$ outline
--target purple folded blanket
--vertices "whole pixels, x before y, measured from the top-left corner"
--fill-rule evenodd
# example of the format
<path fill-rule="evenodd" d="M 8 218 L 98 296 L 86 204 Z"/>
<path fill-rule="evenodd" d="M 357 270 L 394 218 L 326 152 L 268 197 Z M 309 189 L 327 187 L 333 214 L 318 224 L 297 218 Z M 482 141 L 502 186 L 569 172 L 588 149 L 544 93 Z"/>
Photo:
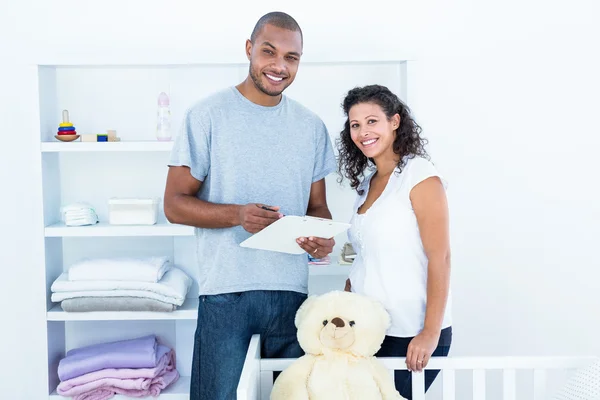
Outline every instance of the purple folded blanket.
<path fill-rule="evenodd" d="M 149 335 L 143 337 L 113 342 L 98 344 L 74 349 L 68 352 L 65 358 L 60 360 L 58 368 L 58 376 L 61 381 L 71 379 L 92 372 L 108 368 L 152 368 L 156 366 L 159 358 L 158 353 L 158 342 L 155 335 Z"/>

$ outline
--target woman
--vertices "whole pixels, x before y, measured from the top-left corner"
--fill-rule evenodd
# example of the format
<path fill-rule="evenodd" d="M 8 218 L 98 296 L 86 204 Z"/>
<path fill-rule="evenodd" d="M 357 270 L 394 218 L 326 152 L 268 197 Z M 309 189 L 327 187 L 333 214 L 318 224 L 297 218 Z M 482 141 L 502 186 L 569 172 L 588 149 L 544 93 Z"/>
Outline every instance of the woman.
<path fill-rule="evenodd" d="M 404 398 L 412 399 L 411 371 L 422 371 L 432 356 L 448 356 L 452 338 L 449 283 L 450 275 L 450 260 L 448 210 L 445 193 L 446 183 L 429 160 L 424 147 L 426 142 L 420 135 L 421 129 L 411 116 L 408 108 L 386 86 L 372 85 L 349 90 L 342 107 L 348 119 L 338 141 L 340 173 L 348 178 L 352 188 L 358 192 L 348 236 L 357 255 L 346 283 L 346 290 L 373 297 L 381 301 L 391 315 L 391 324 L 377 357 L 406 357 L 407 371 L 395 371 L 396 388 Z M 429 370 L 425 373 L 426 391 L 440 371 Z M 365 175 L 369 166 L 373 170 Z M 367 175 L 361 182 L 358 177 Z"/>

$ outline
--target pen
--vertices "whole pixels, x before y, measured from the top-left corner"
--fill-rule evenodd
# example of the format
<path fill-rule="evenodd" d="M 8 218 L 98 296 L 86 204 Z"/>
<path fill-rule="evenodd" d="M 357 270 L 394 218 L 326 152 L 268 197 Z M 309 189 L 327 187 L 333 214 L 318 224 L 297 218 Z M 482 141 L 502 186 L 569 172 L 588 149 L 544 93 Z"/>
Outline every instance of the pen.
<path fill-rule="evenodd" d="M 264 210 L 275 212 L 277 212 L 277 211 L 265 206 L 261 206 L 260 208 Z M 280 214 L 283 218 L 284 215 L 280 213 Z"/>

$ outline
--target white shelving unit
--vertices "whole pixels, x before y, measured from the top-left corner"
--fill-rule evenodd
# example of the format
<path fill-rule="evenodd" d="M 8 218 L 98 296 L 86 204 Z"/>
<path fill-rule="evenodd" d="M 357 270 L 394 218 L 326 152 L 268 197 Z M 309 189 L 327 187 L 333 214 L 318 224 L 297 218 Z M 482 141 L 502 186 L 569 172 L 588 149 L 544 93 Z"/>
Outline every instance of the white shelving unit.
<path fill-rule="evenodd" d="M 60 305 L 56 305 L 47 312 L 47 321 L 113 321 L 124 320 L 128 321 L 135 320 L 197 320 L 198 298 L 188 298 L 178 309 L 172 312 L 84 312 L 80 313 L 70 312 L 64 312 Z M 329 265 L 310 265 L 309 269 L 311 276 L 328 276 L 335 277 L 347 275 L 350 265 L 331 264 Z"/>
<path fill-rule="evenodd" d="M 138 225 L 122 225 L 124 226 L 111 225 L 105 222 L 100 222 L 94 225 L 74 227 L 75 226 L 66 226 L 63 222 L 58 222 L 45 227 L 45 233 L 46 237 L 106 237 L 129 236 L 194 236 L 194 228 L 189 226 L 167 223 L 159 223 L 150 226 Z"/>
<path fill-rule="evenodd" d="M 245 79 L 248 67 L 246 63 L 204 64 L 89 65 L 81 61 L 38 66 L 40 133 L 39 155 L 42 161 L 45 257 L 39 271 L 45 275 L 48 373 L 47 381 L 49 400 L 62 398 L 55 391 L 58 382 L 57 365 L 68 350 L 86 345 L 136 337 L 153 333 L 176 351 L 180 380 L 160 394 L 160 399 L 179 400 L 188 399 L 193 338 L 196 326 L 198 299 L 198 272 L 192 227 L 168 223 L 161 208 L 158 224 L 150 226 L 115 226 L 107 223 L 107 200 L 111 197 L 162 197 L 167 171 L 167 162 L 173 143 L 156 141 L 154 135 L 157 94 L 170 88 L 173 127 L 179 126 L 185 109 L 204 96 Z M 67 313 L 50 300 L 52 282 L 74 262 L 86 257 L 129 256 L 155 256 L 166 255 L 195 280 L 184 304 L 174 312 L 105 312 Z M 343 115 L 339 105 L 346 91 L 357 85 L 379 83 L 394 88 L 400 96 L 406 98 L 410 79 L 408 61 L 363 62 L 333 62 L 303 63 L 301 73 L 286 93 L 319 114 L 328 126 L 334 144 L 343 123 Z M 335 263 L 346 237 L 339 235 L 330 266 L 310 265 L 309 291 L 316 294 L 335 289 L 342 289 L 350 266 Z M 77 142 L 63 143 L 54 139 L 63 109 L 67 109 L 78 133 L 101 133 L 114 128 L 122 141 L 97 143 Z M 69 227 L 60 222 L 59 207 L 77 201 L 86 201 L 93 205 L 101 222 L 93 226 Z M 334 174 L 326 178 L 329 206 L 335 219 L 345 221 L 350 219 L 354 195 L 347 187 L 340 187 Z"/>
<path fill-rule="evenodd" d="M 110 312 L 106 311 L 98 312 L 64 312 L 61 307 L 57 305 L 47 312 L 47 317 L 48 321 L 116 321 L 123 320 L 127 321 L 138 320 L 197 320 L 197 308 L 199 302 L 197 298 L 188 298 L 178 309 L 172 312 Z"/>
<path fill-rule="evenodd" d="M 56 141 L 52 142 L 41 142 L 41 152 L 170 152 L 173 146 L 173 142 L 151 141 L 130 141 L 108 142 L 82 142 L 78 141 L 72 142 L 61 142 Z"/>

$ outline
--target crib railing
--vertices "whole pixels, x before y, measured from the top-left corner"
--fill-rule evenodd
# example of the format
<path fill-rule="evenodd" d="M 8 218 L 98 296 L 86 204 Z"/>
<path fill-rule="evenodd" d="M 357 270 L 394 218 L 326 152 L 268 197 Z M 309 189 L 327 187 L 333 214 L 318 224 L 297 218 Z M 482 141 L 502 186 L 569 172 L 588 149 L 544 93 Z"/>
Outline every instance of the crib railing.
<path fill-rule="evenodd" d="M 504 400 L 515 400 L 517 397 L 516 370 L 526 370 L 533 371 L 533 400 L 547 400 L 547 375 L 549 370 L 569 370 L 585 366 L 598 359 L 594 357 L 509 357 L 443 357 L 430 359 L 426 369 L 441 370 L 440 376 L 442 383 L 443 400 L 456 400 L 456 371 L 463 370 L 472 371 L 472 400 L 486 400 L 486 372 L 493 370 L 501 370 L 503 375 L 503 385 L 502 391 Z M 273 384 L 273 372 L 285 370 L 295 359 L 260 359 L 260 335 L 254 335 L 251 340 L 238 386 L 237 393 L 237 400 L 268 400 Z M 423 373 L 412 373 L 413 400 L 425 400 L 425 386 Z M 378 358 L 393 375 L 393 370 L 406 370 L 405 359 L 401 358 Z"/>

